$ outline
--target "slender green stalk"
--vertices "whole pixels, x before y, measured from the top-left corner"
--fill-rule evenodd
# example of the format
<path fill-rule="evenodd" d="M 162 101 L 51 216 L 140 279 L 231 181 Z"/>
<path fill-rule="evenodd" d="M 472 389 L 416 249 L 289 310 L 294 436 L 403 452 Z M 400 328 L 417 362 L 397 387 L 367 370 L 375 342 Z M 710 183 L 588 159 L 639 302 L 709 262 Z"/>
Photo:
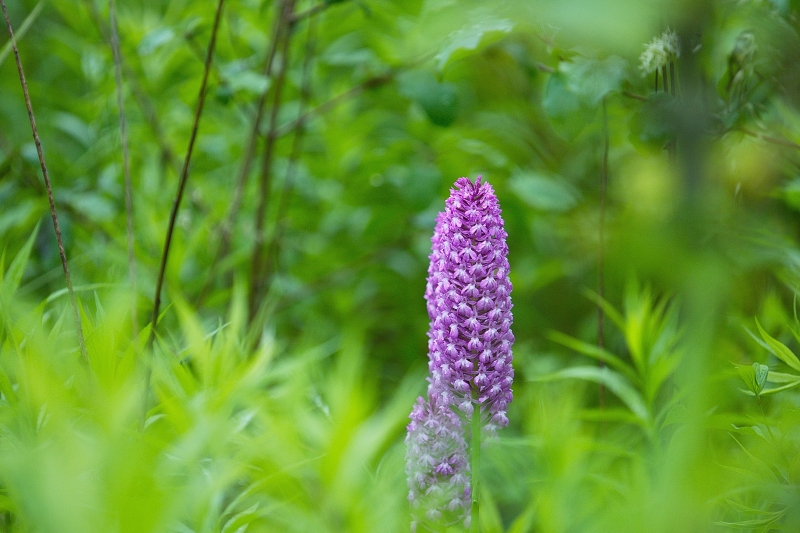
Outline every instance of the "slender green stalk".
<path fill-rule="evenodd" d="M 129 272 L 129 280 L 131 292 L 131 315 L 132 339 L 134 343 L 138 334 L 137 305 L 136 264 L 134 242 L 134 227 L 132 189 L 132 183 L 130 169 L 129 145 L 127 133 L 126 117 L 124 107 L 123 83 L 121 66 L 122 62 L 116 12 L 115 0 L 109 0 L 109 9 L 110 41 L 114 62 L 116 92 L 120 130 L 120 138 L 122 150 L 124 183 L 125 187 L 126 224 Z"/>
<path fill-rule="evenodd" d="M 471 429 L 472 435 L 470 444 L 471 448 L 470 461 L 472 501 L 471 520 L 470 533 L 480 533 L 479 516 L 479 495 L 480 461 L 481 433 L 482 428 L 481 419 L 481 411 L 479 405 L 475 405 L 471 422 Z M 477 398 L 477 394 L 473 392 L 473 399 Z"/>
<path fill-rule="evenodd" d="M 609 135 L 608 126 L 607 105 L 605 97 L 602 102 L 603 118 L 603 135 L 604 139 L 602 160 L 600 172 L 599 199 L 600 218 L 599 223 L 598 279 L 598 294 L 602 300 L 604 296 L 605 238 L 605 219 L 608 173 Z M 600 349 L 604 349 L 605 345 L 604 332 L 604 309 L 598 300 L 597 344 Z M 603 384 L 600 384 L 599 391 L 599 404 L 601 409 L 605 409 L 605 388 Z M 599 363 L 601 367 L 605 366 L 602 360 Z"/>

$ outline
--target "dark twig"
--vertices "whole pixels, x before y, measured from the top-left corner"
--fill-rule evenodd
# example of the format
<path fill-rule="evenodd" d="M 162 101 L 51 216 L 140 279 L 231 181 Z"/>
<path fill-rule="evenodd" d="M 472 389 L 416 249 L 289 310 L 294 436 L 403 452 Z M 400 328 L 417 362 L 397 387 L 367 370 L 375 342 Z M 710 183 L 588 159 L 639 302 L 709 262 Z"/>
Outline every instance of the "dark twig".
<path fill-rule="evenodd" d="M 299 123 L 294 137 L 286 172 L 279 200 L 274 232 L 270 242 L 265 262 L 267 280 L 271 277 L 270 269 L 273 262 L 277 263 L 280 250 L 281 239 L 286 226 L 285 217 L 289 202 L 296 164 L 299 158 L 305 130 L 301 118 L 303 114 L 303 107 L 310 101 L 311 91 L 311 65 L 316 43 L 315 38 L 315 28 L 314 19 L 309 19 L 306 47 L 302 75 L 300 94 Z"/>
<path fill-rule="evenodd" d="M 14 55 L 26 105 L 33 136 L 47 192 L 53 224 L 60 256 L 74 317 L 75 324 L 82 362 L 89 369 L 90 365 L 83 334 L 81 320 L 77 302 L 74 292 L 65 251 L 63 244 L 52 188 L 40 141 L 25 77 L 12 26 L 9 18 L 4 0 L 0 0 L 3 13 L 10 36 Z"/>
<path fill-rule="evenodd" d="M 784 139 L 777 138 L 772 136 L 761 134 L 745 128 L 739 128 L 738 130 L 745 134 L 753 137 L 758 138 L 767 142 L 778 145 L 792 148 L 800 150 L 800 144 Z"/>
<path fill-rule="evenodd" d="M 129 281 L 131 288 L 131 314 L 132 338 L 134 342 L 138 334 L 137 303 L 136 264 L 134 242 L 134 228 L 132 186 L 130 167 L 129 147 L 124 106 L 120 45 L 116 15 L 116 7 L 115 0 L 109 0 L 109 20 L 112 52 L 114 60 L 116 91 L 120 129 L 120 137 L 122 148 L 124 183 L 125 181 L 125 196 L 129 274 Z"/>
<path fill-rule="evenodd" d="M 152 347 L 156 336 L 158 317 L 160 306 L 161 292 L 164 280 L 171 242 L 180 205 L 188 178 L 191 159 L 205 102 L 206 88 L 212 61 L 224 0 L 218 0 L 200 88 L 196 110 L 187 150 L 179 181 L 178 187 L 171 211 L 157 279 L 150 333 L 147 342 L 149 351 Z M 151 368 L 148 364 L 146 370 L 142 419 L 141 421 L 143 426 L 146 413 Z"/>
<path fill-rule="evenodd" d="M 623 91 L 622 95 L 641 101 L 647 101 L 648 99 L 647 97 L 642 95 L 636 94 L 626 90 L 627 91 Z"/>
<path fill-rule="evenodd" d="M 264 112 L 268 91 L 265 91 L 260 97 L 253 122 L 234 191 L 234 195 L 229 209 L 223 222 L 219 227 L 219 236 L 220 244 L 212 261 L 206 281 L 198 296 L 196 304 L 199 308 L 215 278 L 215 273 L 220 260 L 227 256 L 230 249 L 230 244 L 234 222 L 243 201 L 245 185 L 252 166 Z M 290 26 L 286 22 L 286 0 L 280 2 L 266 59 L 263 74 L 268 77 L 271 75 L 275 56 L 284 31 L 288 31 Z"/>
<path fill-rule="evenodd" d="M 305 10 L 296 13 L 291 16 L 290 21 L 293 25 L 304 19 L 312 17 L 317 14 L 323 11 L 332 5 L 332 3 L 326 2 L 321 2 Z"/>
<path fill-rule="evenodd" d="M 250 286 L 248 306 L 250 320 L 254 319 L 256 312 L 256 303 L 264 286 L 263 275 L 264 271 L 263 264 L 265 237 L 264 227 L 267 208 L 269 203 L 272 173 L 272 165 L 275 145 L 278 137 L 276 133 L 278 111 L 280 107 L 282 92 L 289 60 L 288 54 L 291 37 L 291 31 L 287 31 L 282 41 L 281 61 L 275 79 L 274 97 L 270 113 L 269 126 L 262 159 L 262 165 L 259 182 L 258 202 L 255 217 L 255 234 L 251 264 Z M 286 0 L 285 20 L 289 20 L 294 8 L 294 0 Z"/>

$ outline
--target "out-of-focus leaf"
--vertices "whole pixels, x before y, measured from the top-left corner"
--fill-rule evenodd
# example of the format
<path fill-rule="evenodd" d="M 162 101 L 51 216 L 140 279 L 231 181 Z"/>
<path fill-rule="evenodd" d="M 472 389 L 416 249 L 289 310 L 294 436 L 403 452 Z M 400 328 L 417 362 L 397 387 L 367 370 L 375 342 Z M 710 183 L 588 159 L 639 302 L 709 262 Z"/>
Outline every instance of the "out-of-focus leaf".
<path fill-rule="evenodd" d="M 92 127 L 77 116 L 69 113 L 58 113 L 54 118 L 54 124 L 56 127 L 87 148 L 91 146 L 94 141 L 96 135 Z"/>
<path fill-rule="evenodd" d="M 771 352 L 789 366 L 795 370 L 800 371 L 800 361 L 794 353 L 787 347 L 784 344 L 770 336 L 761 326 L 756 317 L 756 324 L 760 334 L 765 342 L 769 345 Z"/>
<path fill-rule="evenodd" d="M 15 29 L 15 40 L 19 43 L 37 18 L 41 12 L 44 5 L 44 0 L 40 0 L 34 8 L 19 27 Z M 0 51 L 0 67 L 2 65 L 12 50 L 12 43 L 9 39 Z"/>
<path fill-rule="evenodd" d="M 605 385 L 611 391 L 642 421 L 646 423 L 650 423 L 650 414 L 641 396 L 627 379 L 607 367 L 603 368 L 582 366 L 569 368 L 548 375 L 532 378 L 531 381 L 552 381 L 564 379 L 579 379 Z"/>
<path fill-rule="evenodd" d="M 39 223 L 37 223 L 30 235 L 9 266 L 7 273 L 0 272 L 0 280 L 2 283 L 2 290 L 5 296 L 9 296 L 15 292 L 21 282 L 30 254 L 34 242 L 38 233 Z"/>
<path fill-rule="evenodd" d="M 597 107 L 590 105 L 583 97 L 570 90 L 569 82 L 563 73 L 558 72 L 550 76 L 545 89 L 545 95 L 541 105 L 555 131 L 561 136 L 567 139 L 572 139 L 578 136 L 588 123 L 592 121 L 596 113 Z"/>
<path fill-rule="evenodd" d="M 402 95 L 419 103 L 433 124 L 448 127 L 454 120 L 457 114 L 457 95 L 455 86 L 451 83 L 441 83 L 437 81 L 433 73 L 425 71 L 407 71 L 398 76 L 398 89 Z"/>
<path fill-rule="evenodd" d="M 168 27 L 161 27 L 153 30 L 143 37 L 138 46 L 137 51 L 142 57 L 150 54 L 169 42 L 175 37 L 175 33 L 173 29 Z"/>
<path fill-rule="evenodd" d="M 565 74 L 569 88 L 575 93 L 583 98 L 592 105 L 598 105 L 608 93 L 620 90 L 627 73 L 628 65 L 627 61 L 617 56 L 612 56 L 602 60 L 592 59 L 577 55 L 572 61 L 560 63 L 559 70 Z"/>
<path fill-rule="evenodd" d="M 448 37 L 444 46 L 435 58 L 438 71 L 442 72 L 449 63 L 458 59 L 468 56 L 485 47 L 498 41 L 504 36 L 513 30 L 515 24 L 510 20 L 488 15 L 479 22 L 451 33 Z"/>
<path fill-rule="evenodd" d="M 587 356 L 605 363 L 626 375 L 631 381 L 636 382 L 639 378 L 630 366 L 613 354 L 592 344 L 587 343 L 569 336 L 557 331 L 550 331 L 548 337 L 552 340 L 560 344 Z"/>
<path fill-rule="evenodd" d="M 344 35 L 330 44 L 320 57 L 321 61 L 329 65 L 338 66 L 355 66 L 364 64 L 369 62 L 376 58 L 375 53 L 369 48 L 364 45 L 364 40 L 360 32 L 352 32 Z"/>
<path fill-rule="evenodd" d="M 227 80 L 230 87 L 233 92 L 244 90 L 256 95 L 261 95 L 267 91 L 270 85 L 270 79 L 263 75 L 251 70 L 243 70 L 229 76 Z"/>
<path fill-rule="evenodd" d="M 575 207 L 578 202 L 578 192 L 569 184 L 562 179 L 550 178 L 534 172 L 519 172 L 510 179 L 509 186 L 521 199 L 531 207 L 545 211 L 563 212 Z"/>
<path fill-rule="evenodd" d="M 751 366 L 738 366 L 736 369 L 748 390 L 757 396 L 760 395 L 766 383 L 769 370 L 767 366 L 756 362 Z"/>

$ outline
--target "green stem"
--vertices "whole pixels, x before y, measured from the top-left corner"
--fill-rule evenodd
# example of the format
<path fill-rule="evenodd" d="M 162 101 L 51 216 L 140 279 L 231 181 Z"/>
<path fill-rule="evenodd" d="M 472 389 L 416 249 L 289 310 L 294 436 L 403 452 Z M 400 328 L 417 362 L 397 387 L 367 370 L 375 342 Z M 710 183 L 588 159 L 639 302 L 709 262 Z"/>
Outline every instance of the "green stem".
<path fill-rule="evenodd" d="M 475 407 L 472 417 L 471 429 L 472 429 L 470 466 L 471 470 L 471 491 L 472 498 L 471 521 L 470 533 L 480 533 L 479 516 L 479 502 L 478 498 L 479 492 L 480 449 L 481 439 L 481 425 L 480 406 L 475 402 Z M 477 395 L 473 391 L 473 399 Z"/>

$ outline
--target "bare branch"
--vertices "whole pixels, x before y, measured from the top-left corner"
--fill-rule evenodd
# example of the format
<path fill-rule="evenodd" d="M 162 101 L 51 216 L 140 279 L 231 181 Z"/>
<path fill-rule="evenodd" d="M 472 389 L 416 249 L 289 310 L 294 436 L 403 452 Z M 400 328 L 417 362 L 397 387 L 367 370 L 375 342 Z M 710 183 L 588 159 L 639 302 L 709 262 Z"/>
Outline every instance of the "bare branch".
<path fill-rule="evenodd" d="M 256 313 L 256 302 L 261 293 L 265 283 L 263 276 L 263 259 L 265 239 L 265 234 L 264 230 L 266 213 L 269 202 L 272 173 L 272 164 L 277 135 L 277 117 L 280 106 L 283 87 L 289 60 L 288 53 L 291 36 L 291 30 L 287 31 L 282 43 L 281 60 L 275 79 L 274 97 L 270 114 L 269 126 L 263 156 L 259 184 L 258 201 L 255 218 L 255 234 L 251 264 L 250 286 L 248 307 L 249 311 L 249 319 L 252 320 Z M 283 16 L 284 20 L 290 20 L 294 8 L 295 0 L 286 0 Z"/>
<path fill-rule="evenodd" d="M 224 0 L 218 0 L 212 31 L 206 57 L 203 75 L 199 92 L 198 100 L 188 146 L 169 220 L 156 286 L 150 334 L 148 340 L 148 349 L 152 348 L 156 335 L 161 295 L 170 248 L 178 212 L 188 178 L 191 159 L 204 106 L 206 94 L 206 89 L 223 8 Z M 146 413 L 147 401 L 151 371 L 151 366 L 147 365 L 145 381 L 142 418 L 141 423 L 143 428 Z"/>
<path fill-rule="evenodd" d="M 51 184 L 35 120 L 26 80 L 15 38 L 4 0 L 0 0 L 3 13 L 10 36 L 13 51 L 23 92 L 33 136 L 47 192 L 53 224 L 60 256 L 71 304 L 82 361 L 88 370 L 90 364 L 83 334 L 80 314 L 73 288 L 65 250 L 63 243 Z"/>

